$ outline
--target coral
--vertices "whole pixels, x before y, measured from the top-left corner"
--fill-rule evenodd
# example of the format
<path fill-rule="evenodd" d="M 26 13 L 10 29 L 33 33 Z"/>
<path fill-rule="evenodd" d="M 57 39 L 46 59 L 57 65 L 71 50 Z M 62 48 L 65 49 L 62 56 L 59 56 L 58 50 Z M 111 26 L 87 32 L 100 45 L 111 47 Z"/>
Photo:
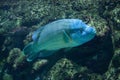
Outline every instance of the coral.
<path fill-rule="evenodd" d="M 119 80 L 120 78 L 119 74 L 120 68 L 120 44 L 119 46 L 120 40 L 120 30 L 119 25 L 120 27 L 120 21 L 119 23 L 120 18 L 119 14 L 120 10 L 118 7 L 120 7 L 120 4 L 118 4 L 118 1 L 110 1 L 112 2 L 107 4 L 112 6 L 107 6 L 106 11 L 104 15 L 108 15 L 110 17 L 108 19 L 110 24 L 109 25 L 111 26 L 112 32 L 112 37 L 114 49 L 114 55 L 113 56 L 107 72 L 105 74 L 105 79 L 110 80 L 114 80 L 112 79 L 117 80 Z"/>
<path fill-rule="evenodd" d="M 73 80 L 103 80 L 102 76 L 101 75 L 88 72 L 79 72 L 78 74 L 77 72 L 74 76 Z"/>
<path fill-rule="evenodd" d="M 24 42 L 24 45 L 26 45 L 32 41 L 32 33 L 29 33 L 26 37 L 23 42 Z"/>
<path fill-rule="evenodd" d="M 15 58 L 20 56 L 18 55 L 22 53 L 21 52 L 20 49 L 16 48 L 12 49 L 14 50 L 11 50 L 7 59 L 8 64 L 9 63 L 12 63 L 15 59 Z"/>
<path fill-rule="evenodd" d="M 16 67 L 22 65 L 23 61 L 24 63 L 25 57 L 21 51 L 21 50 L 17 48 L 13 48 L 10 52 L 8 57 L 7 60 L 8 63 L 13 65 L 14 68 L 18 68 Z"/>
<path fill-rule="evenodd" d="M 40 69 L 41 67 L 45 66 L 48 62 L 48 60 L 44 59 L 40 59 L 42 60 L 37 60 L 33 65 L 33 70 L 37 70 L 36 71 Z"/>
<path fill-rule="evenodd" d="M 120 31 L 115 30 L 114 33 L 114 37 L 113 35 L 114 39 L 114 44 L 116 48 L 120 48 L 120 44 L 119 46 L 120 42 Z"/>
<path fill-rule="evenodd" d="M 116 4 L 116 7 L 112 10 L 111 10 L 109 14 L 111 17 L 110 19 L 115 23 L 112 23 L 116 25 L 116 27 L 114 27 L 114 29 L 119 30 L 120 30 L 120 26 L 119 28 L 120 24 L 120 13 L 119 15 L 120 11 L 120 8 L 119 10 L 120 5 L 118 4 Z"/>
<path fill-rule="evenodd" d="M 118 67 L 117 69 L 112 67 L 110 68 L 109 69 L 104 75 L 105 76 L 104 79 L 109 80 L 119 80 L 120 78 L 120 72 L 119 74 L 120 69 Z"/>
<path fill-rule="evenodd" d="M 89 25 L 94 26 L 96 28 L 97 32 L 97 36 L 105 36 L 110 30 L 110 29 L 107 25 L 107 24 L 106 20 L 102 18 L 97 15 L 94 15 L 90 20 Z M 91 15 L 92 17 L 92 14 Z M 101 23 L 100 24 L 100 22 L 101 22 Z"/>
<path fill-rule="evenodd" d="M 73 63 L 69 60 L 65 58 L 61 59 L 58 61 L 56 63 L 47 73 L 48 74 L 45 73 L 43 74 L 44 78 L 43 80 L 58 80 L 56 79 L 61 80 L 68 78 L 71 78 L 72 79 L 75 73 L 79 72 L 83 72 L 83 71 L 87 70 L 87 68 L 78 66 L 78 65 Z"/>
<path fill-rule="evenodd" d="M 113 57 L 111 65 L 112 66 L 115 68 L 119 68 L 120 66 L 120 49 L 119 49 L 115 51 L 115 55 Z"/>

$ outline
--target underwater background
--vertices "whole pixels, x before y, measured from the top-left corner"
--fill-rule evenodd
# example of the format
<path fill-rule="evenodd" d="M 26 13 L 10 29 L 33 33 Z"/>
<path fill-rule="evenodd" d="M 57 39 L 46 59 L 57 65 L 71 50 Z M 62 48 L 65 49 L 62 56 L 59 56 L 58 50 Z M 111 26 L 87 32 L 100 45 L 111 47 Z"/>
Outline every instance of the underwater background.
<path fill-rule="evenodd" d="M 120 0 L 0 0 L 0 80 L 120 80 Z M 59 19 L 74 19 L 72 18 L 80 19 L 89 25 L 94 26 L 97 32 L 95 38 L 88 42 L 80 46 L 71 49 L 64 52 L 64 50 L 59 50 L 57 53 L 50 56 L 45 59 L 41 59 L 37 58 L 37 59 L 31 62 L 26 61 L 26 58 L 22 53 L 23 48 L 32 41 L 31 37 L 33 32 L 39 28 L 41 26 L 42 26 Z"/>

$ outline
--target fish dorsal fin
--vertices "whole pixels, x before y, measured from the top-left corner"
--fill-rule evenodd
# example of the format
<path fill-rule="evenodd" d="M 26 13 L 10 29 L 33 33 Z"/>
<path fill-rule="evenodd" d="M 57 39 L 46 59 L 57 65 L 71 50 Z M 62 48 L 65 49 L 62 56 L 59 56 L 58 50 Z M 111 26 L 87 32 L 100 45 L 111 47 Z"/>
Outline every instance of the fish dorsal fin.
<path fill-rule="evenodd" d="M 64 38 L 65 42 L 71 42 L 72 40 L 71 35 L 70 37 L 69 33 L 64 30 L 63 29 Z"/>
<path fill-rule="evenodd" d="M 34 31 L 32 37 L 33 41 L 37 41 L 39 38 L 41 33 L 44 28 L 45 27 L 41 27 L 36 31 Z"/>

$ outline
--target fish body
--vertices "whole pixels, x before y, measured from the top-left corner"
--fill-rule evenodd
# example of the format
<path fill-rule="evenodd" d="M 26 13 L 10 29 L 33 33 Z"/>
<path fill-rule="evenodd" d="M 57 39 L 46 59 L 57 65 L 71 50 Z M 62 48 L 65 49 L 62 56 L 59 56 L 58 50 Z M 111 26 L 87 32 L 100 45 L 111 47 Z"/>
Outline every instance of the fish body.
<path fill-rule="evenodd" d="M 60 19 L 62 20 L 58 20 L 48 24 L 44 26 L 39 28 L 39 29 L 34 32 L 32 36 L 33 42 L 29 43 L 23 50 L 24 53 L 27 57 L 27 61 L 31 61 L 37 57 L 38 57 L 39 54 L 39 57 L 46 57 L 53 54 L 54 52 L 63 48 L 70 48 L 78 46 L 83 44 L 89 41 L 94 38 L 94 37 L 96 33 L 96 31 L 94 27 L 91 27 L 86 24 L 79 19 Z"/>

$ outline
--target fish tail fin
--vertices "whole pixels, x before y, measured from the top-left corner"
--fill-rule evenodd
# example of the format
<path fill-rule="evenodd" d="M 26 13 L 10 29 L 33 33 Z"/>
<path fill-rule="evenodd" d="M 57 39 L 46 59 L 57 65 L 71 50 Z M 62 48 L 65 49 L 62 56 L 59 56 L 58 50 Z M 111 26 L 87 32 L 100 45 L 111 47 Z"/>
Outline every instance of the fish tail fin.
<path fill-rule="evenodd" d="M 33 42 L 30 43 L 26 46 L 25 47 L 23 50 L 23 52 L 26 56 L 27 58 L 28 63 L 29 62 L 35 59 L 36 57 L 37 59 L 38 53 L 39 52 L 36 52 Z"/>

